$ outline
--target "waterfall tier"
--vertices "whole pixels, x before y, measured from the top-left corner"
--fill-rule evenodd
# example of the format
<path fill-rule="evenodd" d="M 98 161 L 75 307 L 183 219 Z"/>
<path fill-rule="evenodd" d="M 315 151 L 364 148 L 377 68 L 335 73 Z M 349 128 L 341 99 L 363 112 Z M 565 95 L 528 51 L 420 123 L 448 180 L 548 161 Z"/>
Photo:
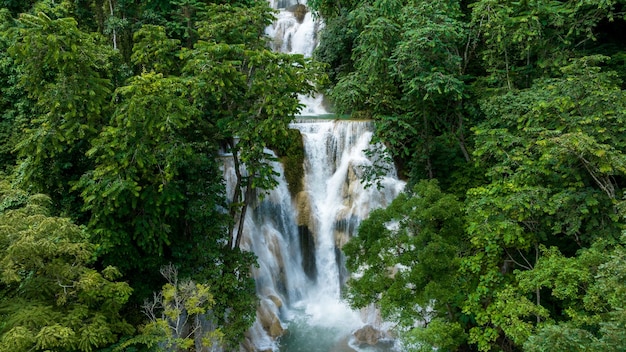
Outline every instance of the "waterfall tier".
<path fill-rule="evenodd" d="M 306 57 L 311 57 L 318 44 L 318 36 L 319 30 L 323 27 L 323 23 L 319 18 L 315 18 L 310 10 L 306 7 L 306 1 L 280 0 L 274 0 L 269 2 L 272 7 L 279 10 L 277 17 L 273 24 L 266 28 L 266 33 L 271 40 L 270 45 L 272 49 L 277 52 L 302 55 Z M 306 116 L 314 116 L 325 115 L 329 113 L 322 93 L 314 96 L 300 96 L 300 101 L 304 106 L 299 115 Z"/>
<path fill-rule="evenodd" d="M 341 298 L 341 291 L 347 278 L 341 247 L 355 234 L 359 224 L 373 209 L 386 206 L 404 187 L 392 170 L 381 181 L 382 188 L 373 187 L 365 188 L 361 180 L 365 168 L 373 164 L 364 151 L 369 148 L 384 148 L 370 145 L 373 127 L 370 121 L 315 120 L 297 121 L 291 127 L 300 131 L 304 142 L 305 162 L 304 189 L 298 194 L 289 194 L 281 165 L 277 163 L 273 166 L 280 173 L 279 186 L 248 211 L 244 225 L 242 248 L 253 251 L 258 256 L 259 267 L 254 270 L 258 294 L 261 301 L 256 322 L 250 333 L 256 350 L 326 352 L 343 345 L 339 351 L 354 351 L 348 348 L 353 331 L 368 324 L 379 330 L 384 330 L 376 313 L 352 311 Z M 311 340 L 319 349 L 304 348 Z M 232 173 L 227 166 L 225 173 L 228 179 Z"/>

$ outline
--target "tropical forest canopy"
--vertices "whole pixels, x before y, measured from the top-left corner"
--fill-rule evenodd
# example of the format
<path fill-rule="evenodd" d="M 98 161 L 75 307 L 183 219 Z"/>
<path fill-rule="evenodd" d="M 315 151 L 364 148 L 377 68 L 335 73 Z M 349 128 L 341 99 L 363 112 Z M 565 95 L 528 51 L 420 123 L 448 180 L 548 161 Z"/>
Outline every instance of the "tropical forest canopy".
<path fill-rule="evenodd" d="M 623 351 L 626 344 L 626 253 L 624 188 L 626 181 L 626 43 L 625 0 L 538 1 L 309 0 L 309 6 L 326 21 L 313 59 L 268 51 L 264 30 L 274 16 L 266 1 L 130 0 L 2 0 L 0 8 L 0 351 L 68 351 L 169 349 L 194 351 L 203 345 L 235 350 L 255 317 L 255 290 L 250 275 L 255 256 L 239 249 L 238 219 L 245 217 L 250 194 L 276 186 L 266 147 L 293 153 L 294 135 L 287 126 L 300 106 L 296 95 L 311 93 L 320 83 L 338 113 L 376 121 L 376 141 L 384 143 L 409 186 L 388 208 L 374 211 L 344 249 L 349 269 L 362 274 L 350 280 L 347 298 L 355 308 L 377 302 L 386 318 L 395 321 L 408 349 L 423 351 Z M 232 152 L 237 177 L 233 195 L 226 195 L 219 152 Z"/>
<path fill-rule="evenodd" d="M 0 90 L 0 158 L 2 162 L 0 193 L 0 351 L 71 351 L 160 349 L 193 350 L 211 346 L 235 351 L 256 316 L 256 294 L 250 271 L 255 262 L 254 254 L 240 250 L 235 226 L 245 214 L 249 196 L 256 190 L 271 189 L 276 183 L 266 148 L 279 146 L 293 136 L 287 126 L 300 106 L 296 95 L 311 92 L 317 79 L 325 77 L 320 66 L 301 56 L 275 53 L 268 50 L 264 31 L 275 16 L 266 1 L 0 1 Z M 238 172 L 234 195 L 225 193 L 220 152 L 231 152 Z"/>
<path fill-rule="evenodd" d="M 348 282 L 348 299 L 355 308 L 376 302 L 387 318 L 398 322 L 409 349 L 449 351 L 624 351 L 626 347 L 626 251 L 624 188 L 626 184 L 626 29 L 624 1 L 539 1 L 312 0 L 312 4 L 327 22 L 315 58 L 329 64 L 329 93 L 338 112 L 376 120 L 378 140 L 387 145 L 408 184 L 408 191 L 383 210 L 376 211 L 359 227 L 359 235 L 344 246 L 349 270 L 360 274 Z"/>

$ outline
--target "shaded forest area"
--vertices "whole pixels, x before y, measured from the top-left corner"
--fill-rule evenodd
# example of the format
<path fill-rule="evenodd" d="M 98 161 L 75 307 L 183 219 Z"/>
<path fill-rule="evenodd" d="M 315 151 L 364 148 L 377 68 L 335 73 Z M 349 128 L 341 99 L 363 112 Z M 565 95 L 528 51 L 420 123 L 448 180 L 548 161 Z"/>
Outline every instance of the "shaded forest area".
<path fill-rule="evenodd" d="M 297 94 L 309 94 L 321 85 L 339 113 L 376 120 L 376 141 L 386 144 L 409 188 L 386 209 L 374 211 L 344 248 L 350 270 L 364 273 L 350 281 L 347 298 L 355 308 L 376 302 L 412 351 L 623 351 L 626 347 L 626 254 L 624 185 L 626 181 L 626 38 L 624 0 L 538 1 L 312 0 L 307 4 L 326 21 L 313 59 L 270 52 L 263 32 L 274 16 L 265 1 L 131 0 L 4 1 L 0 2 L 0 277 L 0 351 L 144 350 L 158 346 L 173 350 L 196 350 L 208 345 L 234 351 L 255 317 L 255 290 L 249 272 L 256 258 L 239 249 L 236 226 L 253 191 L 271 189 L 276 183 L 265 148 L 290 149 L 288 124 L 298 109 Z M 234 194 L 227 199 L 218 152 L 232 151 L 239 172 Z"/>

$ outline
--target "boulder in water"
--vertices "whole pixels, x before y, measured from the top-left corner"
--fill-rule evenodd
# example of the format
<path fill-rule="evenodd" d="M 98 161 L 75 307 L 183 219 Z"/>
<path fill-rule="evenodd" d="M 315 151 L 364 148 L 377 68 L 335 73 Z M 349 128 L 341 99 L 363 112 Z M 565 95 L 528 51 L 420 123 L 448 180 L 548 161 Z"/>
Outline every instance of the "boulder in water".
<path fill-rule="evenodd" d="M 356 340 L 357 345 L 367 345 L 374 346 L 378 344 L 379 340 L 385 337 L 383 332 L 373 327 L 372 325 L 368 324 L 355 331 L 353 334 Z"/>
<path fill-rule="evenodd" d="M 275 304 L 272 300 L 266 299 L 261 300 L 259 308 L 257 310 L 257 316 L 259 319 L 263 328 L 267 333 L 270 337 L 275 338 L 279 337 L 283 335 L 285 331 L 276 313 L 277 309 Z"/>

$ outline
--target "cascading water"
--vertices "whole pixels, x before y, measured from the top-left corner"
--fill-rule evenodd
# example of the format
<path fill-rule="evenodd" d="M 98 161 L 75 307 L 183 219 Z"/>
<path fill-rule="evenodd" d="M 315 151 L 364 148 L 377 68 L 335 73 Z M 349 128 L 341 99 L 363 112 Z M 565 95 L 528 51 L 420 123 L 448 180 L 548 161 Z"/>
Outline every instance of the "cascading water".
<path fill-rule="evenodd" d="M 304 351 L 308 352 L 347 351 L 385 351 L 390 347 L 357 348 L 351 333 L 367 324 L 377 332 L 379 338 L 384 336 L 385 327 L 372 311 L 355 312 L 341 298 L 342 285 L 347 280 L 341 248 L 354 233 L 360 222 L 374 209 L 389 204 L 405 185 L 391 172 L 381 180 L 381 188 L 365 188 L 361 180 L 364 170 L 373 163 L 364 153 L 370 147 L 373 125 L 367 121 L 304 119 L 290 125 L 301 132 L 305 148 L 304 187 L 297 195 L 289 194 L 280 163 L 275 163 L 274 167 L 281 174 L 278 187 L 251 206 L 245 221 L 242 249 L 252 251 L 258 256 L 259 268 L 254 271 L 260 303 L 256 322 L 248 335 L 249 349 L 259 351 Z M 225 173 L 227 179 L 234 177 L 232 167 L 226 166 Z"/>
<path fill-rule="evenodd" d="M 392 171 L 382 179 L 380 188 L 372 187 L 366 189 L 361 181 L 365 169 L 372 165 L 372 160 L 364 153 L 370 146 L 373 124 L 367 121 L 317 120 L 301 120 L 291 125 L 302 133 L 305 151 L 305 188 L 296 200 L 306 204 L 298 204 L 298 209 L 308 209 L 306 218 L 299 213 L 301 239 L 306 239 L 301 232 L 312 235 L 315 244 L 314 255 L 316 276 L 301 301 L 293 302 L 292 306 L 299 316 L 293 319 L 289 327 L 297 329 L 284 341 L 288 346 L 285 351 L 357 351 L 357 346 L 351 346 L 351 333 L 366 323 L 381 332 L 385 330 L 376 316 L 371 316 L 369 311 L 357 312 L 351 310 L 341 298 L 341 291 L 347 277 L 344 267 L 344 260 L 341 248 L 355 232 L 359 224 L 372 210 L 389 204 L 403 188 L 403 184 Z M 372 350 L 380 351 L 380 347 Z"/>
<path fill-rule="evenodd" d="M 274 51 L 293 54 L 299 54 L 307 57 L 311 57 L 315 48 L 318 43 L 318 32 L 323 26 L 323 22 L 311 13 L 306 6 L 306 0 L 270 0 L 270 5 L 275 9 L 279 10 L 277 17 L 273 24 L 266 29 L 266 33 L 271 39 L 270 46 Z M 316 116 L 328 114 L 324 101 L 323 95 L 319 94 L 314 96 L 300 96 L 300 100 L 304 105 L 300 115 L 311 115 Z"/>
<path fill-rule="evenodd" d="M 281 163 L 275 163 L 274 168 L 279 174 L 279 185 L 262 199 L 256 200 L 247 213 L 244 225 L 241 248 L 255 252 L 260 266 L 253 271 L 260 301 L 256 321 L 249 331 L 244 348 L 249 351 L 314 352 L 381 351 L 390 350 L 389 346 L 358 347 L 352 334 L 356 330 L 369 325 L 376 333 L 376 339 L 383 337 L 386 328 L 373 308 L 358 312 L 351 310 L 341 298 L 341 292 L 347 277 L 341 248 L 355 232 L 360 222 L 374 209 L 388 205 L 404 186 L 392 171 L 381 180 L 382 188 L 373 187 L 365 188 L 361 181 L 365 168 L 373 164 L 364 152 L 370 145 L 373 127 L 373 122 L 315 119 L 302 119 L 290 125 L 301 132 L 305 151 L 305 165 L 304 188 L 297 194 L 289 194 Z M 295 0 L 274 0 L 273 7 L 281 10 L 276 22 L 267 29 L 267 34 L 273 38 L 274 50 L 310 56 L 316 44 L 317 32 L 321 25 L 303 5 Z M 310 98 L 301 97 L 305 107 L 300 113 L 304 116 L 327 114 L 322 96 Z M 229 158 L 225 158 L 224 175 L 230 188 L 233 184 L 234 172 Z M 387 169 L 394 170 L 391 164 Z"/>

